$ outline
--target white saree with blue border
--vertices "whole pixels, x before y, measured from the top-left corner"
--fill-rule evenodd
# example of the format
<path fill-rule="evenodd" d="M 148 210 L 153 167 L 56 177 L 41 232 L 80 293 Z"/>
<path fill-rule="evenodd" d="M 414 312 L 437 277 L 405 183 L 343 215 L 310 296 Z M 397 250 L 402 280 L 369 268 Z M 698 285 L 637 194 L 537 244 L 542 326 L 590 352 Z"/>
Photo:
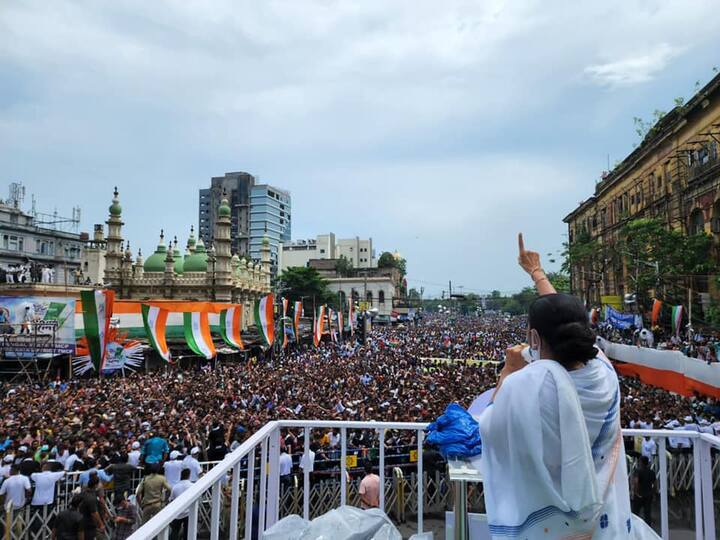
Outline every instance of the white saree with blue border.
<path fill-rule="evenodd" d="M 489 527 L 493 539 L 556 539 L 571 540 L 590 539 L 659 538 L 644 522 L 631 514 L 626 461 L 620 426 L 620 392 L 617 376 L 611 364 L 601 354 L 582 368 L 569 372 L 554 360 L 539 360 L 506 378 L 494 401 L 478 417 L 483 447 L 481 465 Z"/>

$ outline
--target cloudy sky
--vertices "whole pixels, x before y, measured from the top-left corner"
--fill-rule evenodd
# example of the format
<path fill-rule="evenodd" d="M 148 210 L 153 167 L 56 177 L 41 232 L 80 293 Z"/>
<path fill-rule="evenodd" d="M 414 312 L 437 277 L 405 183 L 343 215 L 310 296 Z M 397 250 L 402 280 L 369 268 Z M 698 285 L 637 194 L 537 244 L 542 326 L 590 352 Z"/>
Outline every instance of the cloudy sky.
<path fill-rule="evenodd" d="M 673 97 L 692 95 L 695 81 L 708 82 L 720 60 L 720 22 L 715 1 L 608 0 L 604 2 L 412 0 L 121 1 L 19 1 L 0 5 L 0 190 L 11 181 L 21 181 L 38 200 L 38 209 L 69 214 L 74 204 L 82 207 L 84 231 L 105 219 L 113 185 L 119 186 L 128 236 L 134 249 L 153 250 L 160 227 L 184 241 L 190 225 L 197 221 L 197 190 L 225 171 L 245 170 L 293 193 L 294 239 L 331 231 L 340 236 L 372 236 L 378 250 L 399 250 L 408 260 L 410 285 L 436 294 L 451 280 L 466 291 L 516 290 L 528 282 L 515 264 L 516 232 L 525 231 L 527 244 L 544 253 L 557 252 L 565 238 L 562 217 L 590 193 L 600 172 L 629 152 L 637 141 L 632 117 L 650 118 L 654 109 L 671 109 Z"/>

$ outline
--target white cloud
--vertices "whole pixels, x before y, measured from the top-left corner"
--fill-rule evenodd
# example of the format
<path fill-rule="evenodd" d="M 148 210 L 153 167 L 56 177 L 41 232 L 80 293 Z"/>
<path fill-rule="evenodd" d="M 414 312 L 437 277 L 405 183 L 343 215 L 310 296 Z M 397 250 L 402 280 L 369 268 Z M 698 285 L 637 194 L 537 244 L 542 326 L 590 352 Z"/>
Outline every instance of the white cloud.
<path fill-rule="evenodd" d="M 661 43 L 645 54 L 628 56 L 609 62 L 589 66 L 585 68 L 585 73 L 598 83 L 612 87 L 622 87 L 631 86 L 650 81 L 656 75 L 666 69 L 669 62 L 684 52 L 684 47 L 675 47 L 665 43 Z"/>
<path fill-rule="evenodd" d="M 0 13 L 0 142 L 0 178 L 18 179 L 59 210 L 82 204 L 86 226 L 103 221 L 113 185 L 117 183 L 127 214 L 128 232 L 134 247 L 153 248 L 160 227 L 182 234 L 196 218 L 197 191 L 211 176 L 239 168 L 292 191 L 295 233 L 304 237 L 330 230 L 346 234 L 372 234 L 378 245 L 406 253 L 412 269 L 431 281 L 445 281 L 446 264 L 456 264 L 457 278 L 469 287 L 475 279 L 502 288 L 513 284 L 514 261 L 506 242 L 517 229 L 534 230 L 548 250 L 562 241 L 562 216 L 592 190 L 592 179 L 604 165 L 609 139 L 629 149 L 633 130 L 618 123 L 644 111 L 628 110 L 631 96 L 662 109 L 661 88 L 647 84 L 632 92 L 595 92 L 586 79 L 612 87 L 637 83 L 678 68 L 677 55 L 691 48 L 682 65 L 698 79 L 717 49 L 720 24 L 714 0 L 696 0 L 691 10 L 683 3 L 642 0 L 567 3 L 556 0 L 392 0 L 132 0 L 100 4 L 87 0 L 30 0 L 4 5 Z M 431 253 L 443 248 L 442 259 Z"/>

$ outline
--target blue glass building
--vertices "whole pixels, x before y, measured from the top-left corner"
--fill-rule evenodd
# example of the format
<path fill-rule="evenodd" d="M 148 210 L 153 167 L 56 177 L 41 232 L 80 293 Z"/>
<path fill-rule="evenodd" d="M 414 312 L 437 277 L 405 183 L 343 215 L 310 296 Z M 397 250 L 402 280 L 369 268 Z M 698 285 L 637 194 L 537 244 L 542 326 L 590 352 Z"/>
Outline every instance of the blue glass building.
<path fill-rule="evenodd" d="M 289 243 L 291 239 L 291 197 L 289 192 L 265 184 L 252 186 L 250 197 L 250 256 L 254 259 L 260 259 L 261 253 L 262 240 L 266 232 L 269 239 L 271 251 L 271 257 L 273 272 L 277 270 L 278 252 L 278 243 Z"/>

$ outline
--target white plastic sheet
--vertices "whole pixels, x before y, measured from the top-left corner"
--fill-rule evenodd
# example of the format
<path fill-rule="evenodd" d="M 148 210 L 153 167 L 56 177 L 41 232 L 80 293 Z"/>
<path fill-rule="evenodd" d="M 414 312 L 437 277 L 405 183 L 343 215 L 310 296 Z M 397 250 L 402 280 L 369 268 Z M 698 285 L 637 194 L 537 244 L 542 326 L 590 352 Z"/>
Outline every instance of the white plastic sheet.
<path fill-rule="evenodd" d="M 262 540 L 299 540 L 304 532 L 309 527 L 309 522 L 298 515 L 290 515 L 277 522 L 263 533 Z"/>
<path fill-rule="evenodd" d="M 298 540 L 394 540 L 400 537 L 399 533 L 385 513 L 377 509 L 363 510 L 349 506 L 343 506 L 313 520 L 300 536 Z M 390 525 L 391 529 L 382 534 L 388 535 L 395 531 L 399 535 L 373 538 L 385 525 Z"/>

